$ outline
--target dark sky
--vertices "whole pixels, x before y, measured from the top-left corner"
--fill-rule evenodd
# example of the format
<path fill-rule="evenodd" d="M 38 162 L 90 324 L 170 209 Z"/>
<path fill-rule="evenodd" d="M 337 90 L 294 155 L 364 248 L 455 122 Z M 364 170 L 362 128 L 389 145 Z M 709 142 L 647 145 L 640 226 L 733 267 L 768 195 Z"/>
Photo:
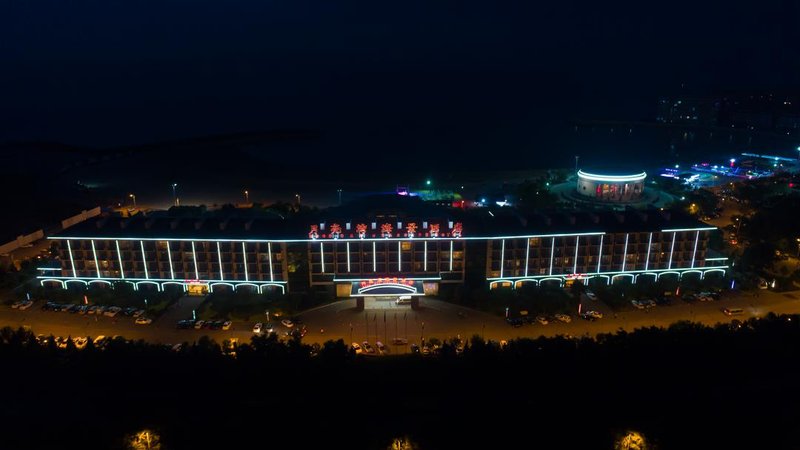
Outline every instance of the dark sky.
<path fill-rule="evenodd" d="M 513 150 L 529 145 L 542 133 L 573 118 L 622 119 L 653 119 L 657 96 L 676 92 L 682 83 L 693 92 L 735 88 L 753 89 L 796 88 L 800 75 L 800 17 L 794 0 L 632 2 L 530 2 L 439 0 L 393 2 L 273 0 L 120 0 L 82 1 L 0 0 L 0 140 L 43 140 L 93 146 L 125 145 L 219 133 L 287 128 L 319 130 L 328 137 L 329 151 L 340 155 L 363 150 L 471 150 L 498 144 Z"/>

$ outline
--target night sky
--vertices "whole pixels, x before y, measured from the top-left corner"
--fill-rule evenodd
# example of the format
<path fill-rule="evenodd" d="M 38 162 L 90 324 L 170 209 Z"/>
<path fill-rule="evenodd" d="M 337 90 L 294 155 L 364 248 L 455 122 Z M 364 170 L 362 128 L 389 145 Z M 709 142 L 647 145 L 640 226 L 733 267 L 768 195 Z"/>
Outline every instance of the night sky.
<path fill-rule="evenodd" d="M 573 119 L 653 120 L 657 97 L 683 91 L 702 94 L 727 89 L 795 89 L 800 78 L 800 41 L 798 9 L 795 1 L 705 2 L 689 1 L 653 2 L 517 2 L 429 1 L 393 2 L 228 0 L 88 1 L 0 0 L 0 142 L 26 140 L 49 141 L 96 147 L 129 145 L 231 132 L 297 129 L 320 131 L 326 138 L 317 156 L 391 152 L 451 152 L 502 148 L 509 154 L 523 153 L 549 132 Z"/>

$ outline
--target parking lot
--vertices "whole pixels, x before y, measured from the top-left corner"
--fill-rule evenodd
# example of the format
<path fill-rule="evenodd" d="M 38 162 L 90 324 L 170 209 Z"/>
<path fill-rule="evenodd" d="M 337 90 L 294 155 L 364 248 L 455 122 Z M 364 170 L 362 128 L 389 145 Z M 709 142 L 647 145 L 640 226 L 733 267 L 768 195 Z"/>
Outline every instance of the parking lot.
<path fill-rule="evenodd" d="M 581 297 L 581 311 L 592 310 L 600 312 L 604 317 L 594 321 L 581 320 L 575 311 L 569 323 L 549 319 L 547 325 L 531 320 L 518 327 L 510 326 L 503 318 L 431 298 L 420 298 L 420 308 L 412 309 L 410 305 L 392 305 L 388 302 L 371 305 L 375 307 L 358 310 L 354 299 L 341 300 L 297 314 L 302 323 L 288 327 L 275 318 L 269 322 L 275 333 L 283 337 L 294 329 L 305 327 L 304 342 L 310 343 L 342 338 L 347 344 L 368 342 L 374 347 L 379 340 L 386 345 L 388 354 L 410 353 L 412 343 L 421 344 L 435 338 L 442 340 L 457 337 L 464 339 L 476 335 L 499 341 L 522 337 L 566 335 L 577 337 L 657 325 L 666 326 L 679 320 L 690 320 L 712 325 L 719 322 L 729 322 L 734 319 L 722 313 L 722 308 L 741 308 L 743 313 L 734 318 L 741 320 L 764 315 L 771 311 L 778 313 L 800 313 L 800 292 L 779 293 L 765 290 L 756 292 L 724 294 L 720 300 L 706 301 L 685 301 L 677 298 L 669 305 L 624 311 L 615 313 L 600 301 Z M 203 298 L 186 297 L 150 324 L 135 324 L 134 310 L 128 314 L 123 310 L 112 317 L 105 314 L 93 314 L 42 309 L 45 303 L 37 302 L 23 310 L 5 305 L 0 306 L 0 326 L 30 327 L 36 334 L 89 337 L 121 335 L 129 339 L 143 339 L 154 343 L 171 344 L 194 341 L 205 334 L 219 342 L 236 337 L 242 342 L 247 342 L 253 334 L 254 323 L 233 321 L 227 330 L 208 327 L 177 329 L 177 321 L 191 318 L 191 312 Z M 409 345 L 392 345 L 395 339 L 405 340 Z"/>

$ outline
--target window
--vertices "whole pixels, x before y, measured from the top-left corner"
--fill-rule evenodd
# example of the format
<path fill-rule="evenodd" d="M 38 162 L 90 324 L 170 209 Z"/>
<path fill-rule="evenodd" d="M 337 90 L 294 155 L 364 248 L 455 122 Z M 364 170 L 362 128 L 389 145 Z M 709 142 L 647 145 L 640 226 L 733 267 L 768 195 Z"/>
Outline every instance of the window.
<path fill-rule="evenodd" d="M 403 251 L 410 251 L 412 248 L 412 243 L 408 241 L 404 241 L 401 243 L 401 247 Z"/>

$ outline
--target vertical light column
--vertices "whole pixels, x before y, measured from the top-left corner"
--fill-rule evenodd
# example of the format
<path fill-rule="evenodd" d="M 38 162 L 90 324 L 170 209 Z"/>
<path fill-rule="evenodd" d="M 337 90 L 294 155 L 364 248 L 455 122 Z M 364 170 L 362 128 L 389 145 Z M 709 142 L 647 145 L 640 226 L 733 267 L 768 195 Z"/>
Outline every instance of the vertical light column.
<path fill-rule="evenodd" d="M 647 271 L 649 267 L 649 262 L 651 250 L 652 240 L 652 233 L 653 235 L 652 231 L 649 235 L 649 238 L 647 252 L 645 267 L 644 271 Z"/>
<path fill-rule="evenodd" d="M 551 252 L 549 268 L 549 275 L 553 275 L 553 267 L 554 249 L 555 237 L 553 237 L 551 243 Z"/>
<path fill-rule="evenodd" d="M 324 251 L 323 243 L 321 242 L 320 242 L 320 248 L 321 264 L 322 270 L 321 268 L 321 273 L 325 273 Z"/>
<path fill-rule="evenodd" d="M 350 255 L 350 243 L 349 240 L 346 244 L 346 248 L 347 266 L 347 270 L 348 274 L 351 270 Z"/>
<path fill-rule="evenodd" d="M 376 266 L 376 243 L 374 240 L 372 243 L 373 250 L 372 248 L 373 258 L 373 272 L 375 272 L 377 271 Z"/>
<path fill-rule="evenodd" d="M 451 239 L 450 244 L 450 248 L 449 267 L 449 271 L 452 271 L 453 269 L 453 242 Z"/>
<path fill-rule="evenodd" d="M 500 269 L 500 277 L 501 279 L 504 275 L 504 259 L 505 245 L 505 241 L 504 238 L 501 242 L 501 248 Z"/>
<path fill-rule="evenodd" d="M 597 273 L 600 273 L 601 269 L 602 253 L 603 249 L 603 245 L 604 235 L 601 235 L 599 249 L 598 256 Z"/>
<path fill-rule="evenodd" d="M 427 241 L 428 240 L 424 241 L 424 265 L 423 270 L 426 271 L 427 271 Z"/>
<path fill-rule="evenodd" d="M 67 243 L 69 256 L 71 264 L 72 271 L 73 273 L 73 277 L 77 277 L 77 273 L 76 273 L 73 255 L 71 247 L 71 244 L 69 239 L 67 239 Z"/>
<path fill-rule="evenodd" d="M 246 254 L 246 247 L 245 242 L 242 242 L 243 259 L 245 276 L 245 281 L 249 281 L 249 277 L 247 265 Z"/>
<path fill-rule="evenodd" d="M 524 274 L 525 277 L 529 276 L 528 275 L 529 258 L 530 242 L 530 238 L 527 239 L 526 256 Z"/>
<path fill-rule="evenodd" d="M 268 242 L 268 259 L 269 265 L 270 281 L 274 281 L 274 276 L 272 263 L 271 242 Z M 348 272 L 349 270 L 349 252 L 348 254 Z M 348 251 L 349 249 L 349 242 L 348 244 Z"/>
<path fill-rule="evenodd" d="M 97 278 L 101 278 L 100 270 L 99 266 L 96 252 L 94 242 L 94 240 L 90 240 L 93 253 L 93 256 L 96 268 Z"/>
<path fill-rule="evenodd" d="M 398 272 L 400 272 L 402 271 L 401 264 L 401 241 L 398 240 Z"/>
<path fill-rule="evenodd" d="M 626 233 L 624 251 L 622 265 L 621 272 L 624 272 L 626 267 L 627 250 L 628 248 L 629 235 L 630 234 Z"/>
<path fill-rule="evenodd" d="M 218 240 L 216 243 L 218 255 L 219 270 L 220 276 L 220 280 L 223 281 L 224 279 L 223 270 L 223 266 L 221 257 L 221 253 L 220 244 Z"/>
<path fill-rule="evenodd" d="M 175 279 L 171 255 L 171 251 L 170 247 L 171 245 L 169 241 L 167 241 L 167 250 L 169 263 L 170 273 L 171 279 Z"/>
<path fill-rule="evenodd" d="M 123 263 L 119 246 L 118 240 L 115 240 L 116 248 L 118 256 L 119 266 L 120 273 L 121 279 L 125 280 L 123 265 Z"/>
<path fill-rule="evenodd" d="M 577 262 L 578 254 L 579 242 L 580 236 L 576 236 L 576 248 L 574 258 L 573 274 L 577 273 Z"/>
<path fill-rule="evenodd" d="M 195 279 L 199 281 L 199 271 L 197 263 L 196 254 L 195 242 L 193 241 L 192 240 L 191 245 L 192 249 L 193 261 L 195 272 Z"/>
<path fill-rule="evenodd" d="M 699 240 L 699 236 L 700 230 L 697 230 L 696 235 L 693 252 L 691 264 L 691 268 L 694 268 L 695 264 L 695 260 L 698 242 Z"/>
<path fill-rule="evenodd" d="M 668 269 L 671 269 L 671 264 L 672 264 L 674 248 L 676 237 L 676 232 L 673 232 L 673 236 L 670 253 L 668 265 Z"/>
<path fill-rule="evenodd" d="M 147 266 L 146 255 L 142 240 L 140 240 L 140 246 L 143 262 L 145 275 L 145 279 L 149 279 L 149 272 L 148 274 Z"/>

